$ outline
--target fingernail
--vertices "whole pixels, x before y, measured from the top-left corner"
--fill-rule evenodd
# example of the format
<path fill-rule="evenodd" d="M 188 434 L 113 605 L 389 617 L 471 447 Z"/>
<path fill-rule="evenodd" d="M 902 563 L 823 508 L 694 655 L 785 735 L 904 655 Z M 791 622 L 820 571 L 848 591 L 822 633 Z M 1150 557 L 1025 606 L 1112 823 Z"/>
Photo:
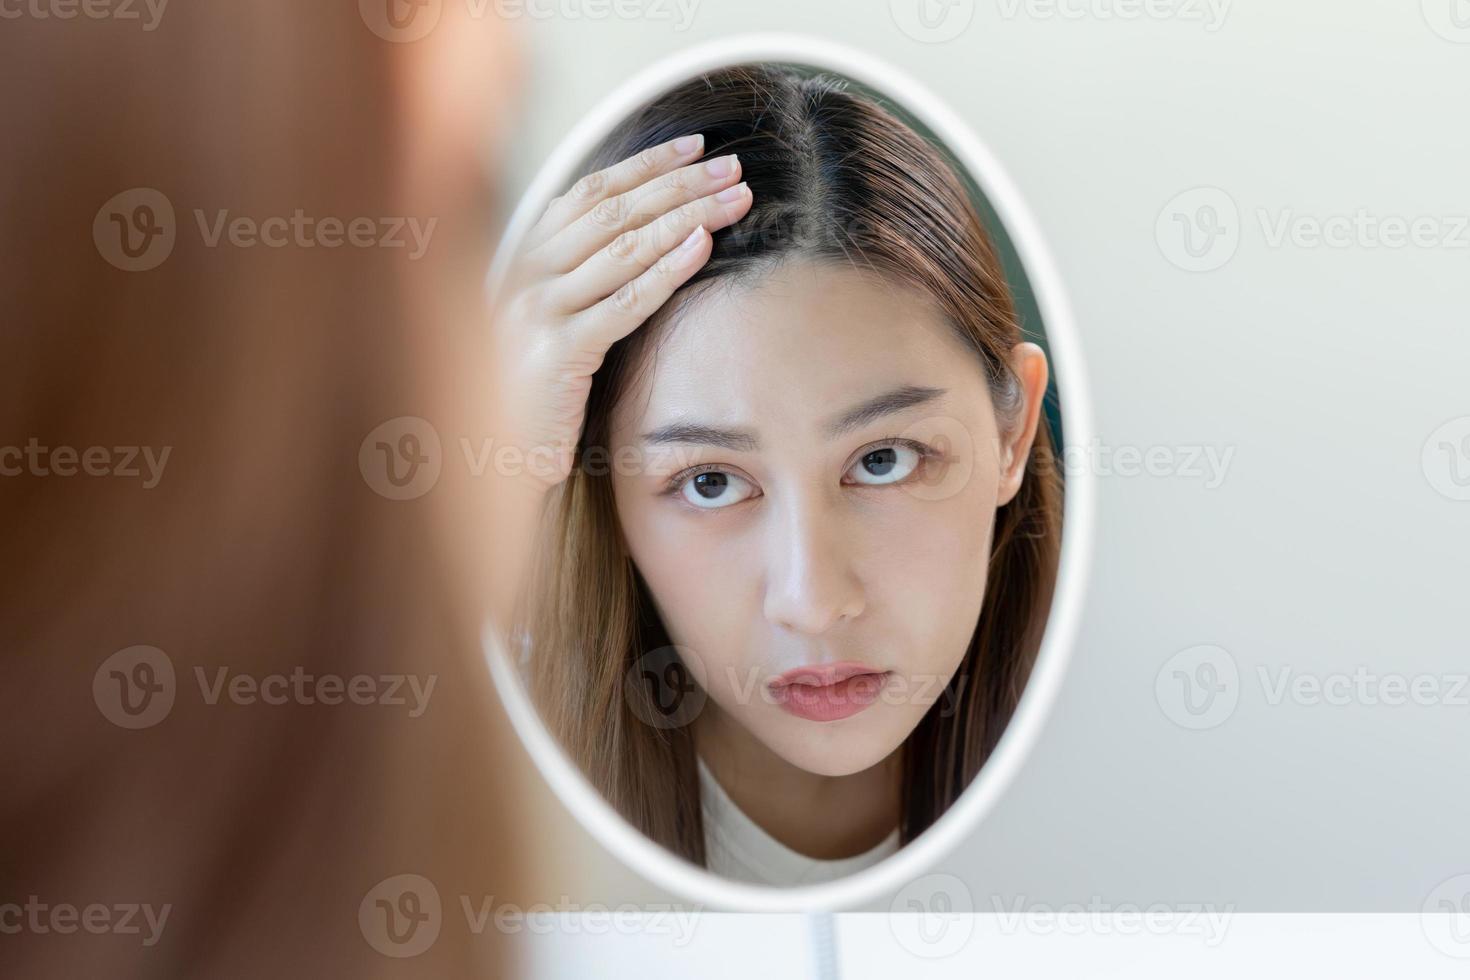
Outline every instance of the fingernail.
<path fill-rule="evenodd" d="M 688 155 L 693 153 L 700 149 L 703 143 L 703 136 L 699 134 L 681 137 L 675 140 L 673 145 L 675 152 L 681 155 Z"/>
<path fill-rule="evenodd" d="M 721 191 L 715 195 L 716 200 L 722 203 L 732 203 L 741 199 L 748 191 L 748 184 L 742 180 L 742 182 Z"/>
<path fill-rule="evenodd" d="M 701 224 L 682 242 L 676 251 L 682 253 L 692 251 L 698 244 L 703 236 L 704 230 L 704 226 Z"/>
<path fill-rule="evenodd" d="M 736 155 L 732 154 L 707 161 L 705 165 L 706 171 L 710 176 L 718 178 L 730 175 L 734 170 Z"/>

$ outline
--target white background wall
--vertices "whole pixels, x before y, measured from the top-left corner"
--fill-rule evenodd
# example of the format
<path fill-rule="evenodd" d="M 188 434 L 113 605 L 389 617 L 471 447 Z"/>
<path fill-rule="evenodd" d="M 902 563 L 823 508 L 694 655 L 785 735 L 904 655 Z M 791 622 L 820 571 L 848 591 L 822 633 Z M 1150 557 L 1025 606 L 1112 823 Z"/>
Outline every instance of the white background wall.
<path fill-rule="evenodd" d="M 755 31 L 809 32 L 883 57 L 944 97 L 1004 162 L 1039 221 L 1071 291 L 1101 439 L 1108 448 L 1195 447 L 1233 454 L 1217 487 L 1204 476 L 1100 473 L 1097 531 L 1080 634 L 1066 682 L 1038 747 L 990 819 L 939 870 L 959 877 L 982 912 L 1074 902 L 1208 904 L 1248 911 L 1419 911 L 1439 884 L 1470 869 L 1470 685 L 1456 691 L 1470 659 L 1470 383 L 1470 4 L 1460 0 L 1218 0 L 1214 9 L 1192 0 L 1071 0 L 1061 6 L 1003 0 L 929 1 L 955 37 L 936 43 L 912 35 L 914 0 L 694 0 L 687 26 L 671 0 L 621 0 L 646 16 L 593 18 L 585 0 L 538 0 L 516 20 L 528 53 L 525 114 L 511 156 L 510 205 L 556 143 L 604 94 L 651 61 L 702 40 Z M 546 884 L 585 903 L 670 900 L 595 846 L 563 815 L 550 815 L 557 859 Z M 1180 193 L 1212 186 L 1223 233 L 1201 262 L 1219 268 L 1189 272 L 1176 212 L 1199 223 L 1210 217 Z M 1189 715 L 1172 671 L 1198 676 L 1198 654 L 1174 655 L 1208 643 L 1226 689 L 1206 716 Z M 1274 693 L 1283 676 L 1327 679 L 1361 668 L 1368 679 L 1340 705 Z M 1383 704 L 1382 677 L 1432 677 L 1437 704 Z M 1338 247 L 1310 241 L 1310 224 L 1362 212 L 1373 223 Z M 1421 243 L 1392 247 L 1393 222 L 1420 219 Z M 1296 221 L 1297 239 L 1273 240 L 1281 220 Z"/>

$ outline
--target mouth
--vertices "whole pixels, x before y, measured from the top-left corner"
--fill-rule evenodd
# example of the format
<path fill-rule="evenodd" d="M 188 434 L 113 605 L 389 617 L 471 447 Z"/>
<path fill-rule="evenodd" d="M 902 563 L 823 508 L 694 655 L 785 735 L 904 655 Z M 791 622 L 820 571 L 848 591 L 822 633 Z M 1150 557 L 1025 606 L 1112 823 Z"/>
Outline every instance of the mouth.
<path fill-rule="evenodd" d="M 891 672 L 856 662 L 842 662 L 794 668 L 769 681 L 768 688 L 774 701 L 791 714 L 810 721 L 827 722 L 840 720 L 857 714 L 874 703 L 891 676 Z"/>

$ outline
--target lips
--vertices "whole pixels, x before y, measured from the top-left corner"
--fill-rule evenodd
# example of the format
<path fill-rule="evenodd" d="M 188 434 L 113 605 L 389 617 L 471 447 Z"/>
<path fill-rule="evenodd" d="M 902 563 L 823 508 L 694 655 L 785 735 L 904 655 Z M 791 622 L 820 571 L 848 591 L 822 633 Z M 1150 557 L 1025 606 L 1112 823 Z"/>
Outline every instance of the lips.
<path fill-rule="evenodd" d="M 875 702 L 889 678 L 890 672 L 865 664 L 854 662 L 836 663 L 799 667 L 784 673 L 773 679 L 768 686 L 774 700 L 789 713 L 810 721 L 825 722 L 840 720 L 857 714 Z"/>

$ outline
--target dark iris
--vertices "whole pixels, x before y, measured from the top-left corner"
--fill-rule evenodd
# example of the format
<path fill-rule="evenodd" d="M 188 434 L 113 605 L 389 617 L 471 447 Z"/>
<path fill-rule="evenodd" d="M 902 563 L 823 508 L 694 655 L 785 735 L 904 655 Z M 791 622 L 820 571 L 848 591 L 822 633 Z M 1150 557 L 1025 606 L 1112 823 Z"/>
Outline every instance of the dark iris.
<path fill-rule="evenodd" d="M 896 451 L 893 447 L 885 447 L 866 454 L 863 459 L 863 464 L 871 475 L 880 476 L 887 475 L 893 468 L 896 463 L 897 456 Z"/>
<path fill-rule="evenodd" d="M 709 472 L 696 475 L 694 484 L 698 493 L 707 499 L 716 499 L 728 483 L 728 478 L 726 474 L 717 472 Z"/>

